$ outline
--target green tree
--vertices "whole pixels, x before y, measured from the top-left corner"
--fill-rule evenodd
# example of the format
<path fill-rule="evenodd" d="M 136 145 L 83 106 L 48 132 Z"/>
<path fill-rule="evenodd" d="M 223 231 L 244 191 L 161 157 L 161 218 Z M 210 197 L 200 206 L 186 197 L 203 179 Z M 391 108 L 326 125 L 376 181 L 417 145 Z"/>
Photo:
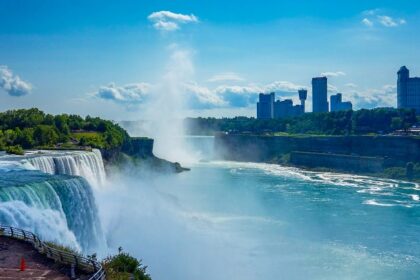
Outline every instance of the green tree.
<path fill-rule="evenodd" d="M 55 127 L 54 126 L 44 125 L 39 125 L 35 128 L 33 137 L 34 139 L 36 144 L 40 146 L 49 145 L 53 145 L 57 143 L 59 138 L 59 136 Z"/>

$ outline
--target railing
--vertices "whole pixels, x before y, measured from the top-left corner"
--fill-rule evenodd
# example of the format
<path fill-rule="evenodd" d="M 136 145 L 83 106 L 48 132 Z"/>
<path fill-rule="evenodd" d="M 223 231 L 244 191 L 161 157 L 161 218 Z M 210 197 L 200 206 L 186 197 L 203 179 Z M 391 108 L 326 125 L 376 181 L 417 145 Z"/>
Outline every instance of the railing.
<path fill-rule="evenodd" d="M 6 236 L 25 241 L 31 243 L 37 251 L 49 258 L 61 264 L 73 266 L 78 269 L 84 272 L 93 274 L 88 280 L 105 280 L 106 278 L 105 271 L 100 263 L 92 259 L 87 258 L 83 256 L 60 250 L 49 246 L 38 238 L 34 233 L 26 231 L 21 229 L 8 226 L 4 226 L 0 225 L 0 236 Z"/>

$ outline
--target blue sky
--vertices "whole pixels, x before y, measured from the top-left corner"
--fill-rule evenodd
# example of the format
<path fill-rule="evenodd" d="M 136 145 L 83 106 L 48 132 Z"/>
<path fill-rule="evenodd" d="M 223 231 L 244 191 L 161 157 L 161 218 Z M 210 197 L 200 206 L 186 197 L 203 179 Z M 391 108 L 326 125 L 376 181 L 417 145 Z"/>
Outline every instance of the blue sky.
<path fill-rule="evenodd" d="M 256 94 L 261 91 L 276 91 L 278 97 L 296 99 L 298 87 L 310 88 L 311 78 L 323 74 L 329 77 L 330 93 L 342 92 L 345 100 L 352 100 L 356 108 L 369 108 L 377 106 L 395 106 L 396 70 L 406 64 L 413 76 L 420 76 L 420 2 L 407 0 L 403 1 L 199 1 L 144 1 L 59 1 L 42 0 L 36 1 L 2 0 L 0 13 L 0 109 L 38 107 L 53 114 L 61 112 L 96 115 L 117 120 L 145 118 L 144 112 L 156 96 L 169 87 L 162 84 L 171 71 L 178 74 L 176 86 L 180 92 L 177 96 L 185 101 L 185 116 L 212 116 L 255 115 Z"/>

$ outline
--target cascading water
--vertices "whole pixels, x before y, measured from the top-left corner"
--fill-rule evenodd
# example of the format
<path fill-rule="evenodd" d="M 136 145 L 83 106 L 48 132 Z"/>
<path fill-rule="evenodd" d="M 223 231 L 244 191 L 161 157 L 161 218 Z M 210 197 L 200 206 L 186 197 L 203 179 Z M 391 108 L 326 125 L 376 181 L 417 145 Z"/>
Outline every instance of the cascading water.
<path fill-rule="evenodd" d="M 46 240 L 51 240 L 88 252 L 100 250 L 105 246 L 105 239 L 102 230 L 94 197 L 91 186 L 100 187 L 105 181 L 105 173 L 101 155 L 97 149 L 92 152 L 79 151 L 63 152 L 52 152 L 46 151 L 32 152 L 22 157 L 5 155 L 0 158 L 0 224 L 15 226 L 35 232 Z"/>
<path fill-rule="evenodd" d="M 93 187 L 98 187 L 104 184 L 105 180 L 105 171 L 101 155 L 99 150 L 93 148 L 92 152 L 84 151 L 59 152 L 41 151 L 27 156 L 27 161 L 32 164 L 34 168 L 46 173 L 53 174 L 64 174 L 84 177 Z"/>

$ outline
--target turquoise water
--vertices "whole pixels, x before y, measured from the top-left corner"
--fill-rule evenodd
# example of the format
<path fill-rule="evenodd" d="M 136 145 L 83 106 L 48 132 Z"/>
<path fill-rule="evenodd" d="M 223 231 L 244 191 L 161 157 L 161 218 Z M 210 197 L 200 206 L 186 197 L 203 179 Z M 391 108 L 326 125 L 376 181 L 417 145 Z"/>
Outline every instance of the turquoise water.
<path fill-rule="evenodd" d="M 208 161 L 191 164 L 191 171 L 170 175 L 123 173 L 110 173 L 105 184 L 92 189 L 86 180 L 77 176 L 44 174 L 21 162 L 0 160 L 0 223 L 5 223 L 31 230 L 47 239 L 63 241 L 67 244 L 88 248 L 96 247 L 95 243 L 106 244 L 105 252 L 95 248 L 101 256 L 116 252 L 119 246 L 131 254 L 143 259 L 154 280 L 265 279 L 419 279 L 420 271 L 420 186 L 412 183 L 342 174 L 310 172 L 268 164 Z M 212 139 L 194 139 L 197 149 L 192 149 L 191 154 L 212 158 Z"/>
<path fill-rule="evenodd" d="M 174 176 L 152 180 L 144 186 L 138 182 L 131 183 L 137 189 L 130 193 L 130 197 L 122 196 L 126 209 L 132 213 L 130 221 L 118 220 L 120 234 L 114 232 L 114 236 L 122 246 L 143 257 L 155 279 L 418 279 L 420 274 L 420 204 L 419 200 L 420 188 L 416 184 L 348 175 L 307 172 L 295 169 L 266 164 L 223 162 L 207 162 L 194 165 L 191 171 Z M 131 237 L 126 235 L 130 228 L 143 231 Z M 114 193 L 113 198 L 118 200 Z"/>

